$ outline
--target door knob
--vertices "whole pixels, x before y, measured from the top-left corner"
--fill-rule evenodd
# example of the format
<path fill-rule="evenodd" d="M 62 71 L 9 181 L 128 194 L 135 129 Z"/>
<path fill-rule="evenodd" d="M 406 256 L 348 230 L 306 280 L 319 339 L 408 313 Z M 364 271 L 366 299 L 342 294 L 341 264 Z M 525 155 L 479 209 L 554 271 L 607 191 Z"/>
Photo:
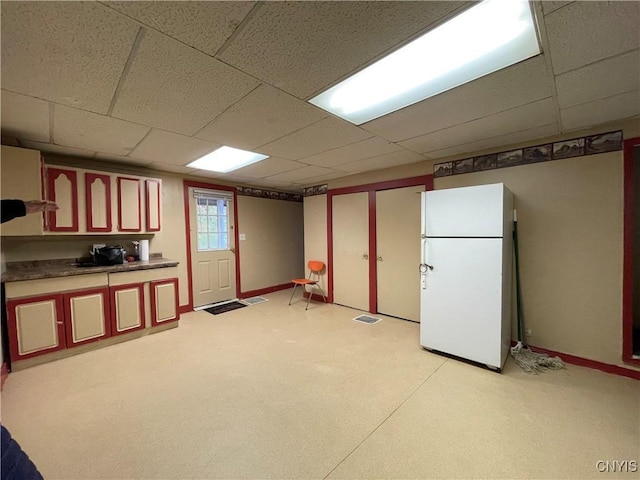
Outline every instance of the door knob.
<path fill-rule="evenodd" d="M 233 247 L 231 247 L 230 250 L 232 253 L 235 253 L 235 248 Z"/>
<path fill-rule="evenodd" d="M 382 256 L 377 256 L 377 261 L 383 261 L 383 260 Z"/>
<path fill-rule="evenodd" d="M 364 253 L 362 256 L 362 258 L 366 260 L 367 259 L 369 258 L 368 254 Z"/>

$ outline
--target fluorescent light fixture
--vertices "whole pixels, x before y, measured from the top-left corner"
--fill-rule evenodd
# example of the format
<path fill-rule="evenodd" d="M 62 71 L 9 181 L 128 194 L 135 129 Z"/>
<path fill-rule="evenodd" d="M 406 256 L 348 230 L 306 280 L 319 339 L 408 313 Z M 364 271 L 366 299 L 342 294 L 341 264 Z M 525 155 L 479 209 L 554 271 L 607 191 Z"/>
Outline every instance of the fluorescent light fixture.
<path fill-rule="evenodd" d="M 270 156 L 225 146 L 224 146 L 190 163 L 185 166 L 194 168 L 222 173 L 226 173 L 268 158 Z"/>
<path fill-rule="evenodd" d="M 532 12 L 527 0 L 485 0 L 460 14 L 310 100 L 315 105 L 357 125 L 364 123 L 534 56 L 541 52 L 536 33 Z"/>

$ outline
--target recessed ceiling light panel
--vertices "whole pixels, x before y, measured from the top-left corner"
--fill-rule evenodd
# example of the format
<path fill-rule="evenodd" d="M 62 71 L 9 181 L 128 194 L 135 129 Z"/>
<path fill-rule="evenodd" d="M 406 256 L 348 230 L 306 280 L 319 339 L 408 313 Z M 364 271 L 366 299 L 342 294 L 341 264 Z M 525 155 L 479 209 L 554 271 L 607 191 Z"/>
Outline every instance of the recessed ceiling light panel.
<path fill-rule="evenodd" d="M 261 154 L 234 148 L 232 147 L 224 146 L 186 165 L 188 167 L 222 173 L 226 173 L 268 158 L 268 155 Z"/>
<path fill-rule="evenodd" d="M 541 52 L 530 5 L 527 0 L 485 0 L 460 14 L 310 100 L 311 103 L 357 125 L 364 123 L 534 56 Z"/>

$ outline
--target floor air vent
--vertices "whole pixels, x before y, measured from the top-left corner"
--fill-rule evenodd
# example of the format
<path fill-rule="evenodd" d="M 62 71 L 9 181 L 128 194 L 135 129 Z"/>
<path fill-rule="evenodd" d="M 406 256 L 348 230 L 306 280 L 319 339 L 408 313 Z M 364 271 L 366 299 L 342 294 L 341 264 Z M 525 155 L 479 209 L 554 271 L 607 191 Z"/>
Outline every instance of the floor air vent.
<path fill-rule="evenodd" d="M 241 300 L 241 302 L 246 304 L 247 305 L 255 305 L 261 303 L 267 302 L 269 300 L 263 297 L 257 296 L 256 297 L 252 297 L 244 299 Z"/>
<path fill-rule="evenodd" d="M 359 316 L 354 318 L 353 320 L 364 323 L 369 324 L 374 324 L 380 321 L 382 319 L 375 317 L 374 317 L 367 315 L 361 315 Z"/>

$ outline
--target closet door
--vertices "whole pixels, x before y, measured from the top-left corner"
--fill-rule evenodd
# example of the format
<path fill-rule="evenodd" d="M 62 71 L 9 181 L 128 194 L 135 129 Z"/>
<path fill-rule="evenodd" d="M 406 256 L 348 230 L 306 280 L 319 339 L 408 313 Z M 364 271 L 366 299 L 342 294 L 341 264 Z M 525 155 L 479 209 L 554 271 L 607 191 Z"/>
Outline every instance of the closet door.
<path fill-rule="evenodd" d="M 334 303 L 366 311 L 369 311 L 369 196 L 367 192 L 337 195 L 332 198 L 333 273 L 333 283 Z"/>
<path fill-rule="evenodd" d="M 418 322 L 420 321 L 420 293 L 419 284 L 420 278 L 418 269 L 420 261 L 420 218 L 421 206 L 419 193 L 425 190 L 424 185 L 375 192 L 376 194 L 377 300 L 377 309 L 380 313 Z"/>

